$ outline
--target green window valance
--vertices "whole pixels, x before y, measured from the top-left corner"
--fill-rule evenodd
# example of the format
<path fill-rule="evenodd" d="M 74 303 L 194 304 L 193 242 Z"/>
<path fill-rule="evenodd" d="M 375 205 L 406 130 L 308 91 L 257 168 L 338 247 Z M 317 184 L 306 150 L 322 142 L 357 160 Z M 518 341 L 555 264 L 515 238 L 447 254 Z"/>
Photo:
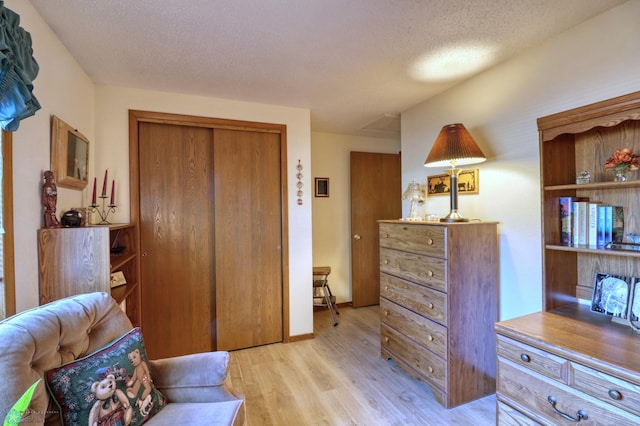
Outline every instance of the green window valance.
<path fill-rule="evenodd" d="M 35 114 L 37 110 L 41 108 L 39 103 L 33 93 L 33 81 L 39 72 L 39 67 L 33 56 L 31 37 L 29 33 L 19 26 L 20 18 L 18 14 L 4 7 L 4 2 L 0 0 L 0 127 L 7 131 L 14 131 L 18 129 L 21 120 Z"/>

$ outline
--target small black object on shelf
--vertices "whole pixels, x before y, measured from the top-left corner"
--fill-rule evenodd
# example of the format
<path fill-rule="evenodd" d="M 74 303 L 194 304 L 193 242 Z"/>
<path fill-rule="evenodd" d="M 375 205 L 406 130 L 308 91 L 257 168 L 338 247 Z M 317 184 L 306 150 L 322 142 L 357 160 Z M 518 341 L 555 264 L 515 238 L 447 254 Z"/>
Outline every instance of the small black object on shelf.
<path fill-rule="evenodd" d="M 72 209 L 67 211 L 63 213 L 61 217 L 60 222 L 64 227 L 80 227 L 82 224 L 82 218 L 80 212 Z"/>

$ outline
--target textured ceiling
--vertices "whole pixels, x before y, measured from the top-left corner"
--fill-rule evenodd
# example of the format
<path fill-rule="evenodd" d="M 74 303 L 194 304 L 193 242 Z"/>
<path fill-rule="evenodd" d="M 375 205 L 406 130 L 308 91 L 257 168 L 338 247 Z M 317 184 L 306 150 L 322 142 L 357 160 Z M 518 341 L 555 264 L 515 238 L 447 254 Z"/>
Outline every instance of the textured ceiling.
<path fill-rule="evenodd" d="M 475 73 L 492 66 L 625 1 L 620 0 L 200 0 L 29 0 L 95 83 L 307 108 L 311 110 L 312 130 L 352 134 L 386 135 L 384 128 L 398 129 L 391 117 L 439 93 Z M 417 76 L 416 62 L 428 54 L 448 61 L 446 75 L 451 76 L 471 65 L 471 59 L 454 62 L 442 53 L 449 47 L 484 47 L 482 66 L 454 78 L 438 80 Z"/>

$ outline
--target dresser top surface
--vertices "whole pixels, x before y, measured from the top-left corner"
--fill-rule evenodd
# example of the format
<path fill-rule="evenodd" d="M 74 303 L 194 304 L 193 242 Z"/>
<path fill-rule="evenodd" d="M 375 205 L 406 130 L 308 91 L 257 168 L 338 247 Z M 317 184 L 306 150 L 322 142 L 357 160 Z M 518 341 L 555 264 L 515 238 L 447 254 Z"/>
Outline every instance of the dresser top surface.
<path fill-rule="evenodd" d="M 499 223 L 495 221 L 480 221 L 458 222 L 442 222 L 424 221 L 420 221 L 404 220 L 400 219 L 398 220 L 378 220 L 378 223 L 402 224 L 405 225 L 423 225 L 446 226 L 464 226 L 486 224 L 490 224 L 494 225 Z"/>
<path fill-rule="evenodd" d="M 595 368 L 607 370 L 613 372 L 624 370 L 633 375 L 640 373 L 640 335 L 634 333 L 630 327 L 619 324 L 612 324 L 609 317 L 591 312 L 587 306 L 571 304 L 551 312 L 539 312 L 496 323 L 495 328 L 498 333 L 517 340 Z"/>

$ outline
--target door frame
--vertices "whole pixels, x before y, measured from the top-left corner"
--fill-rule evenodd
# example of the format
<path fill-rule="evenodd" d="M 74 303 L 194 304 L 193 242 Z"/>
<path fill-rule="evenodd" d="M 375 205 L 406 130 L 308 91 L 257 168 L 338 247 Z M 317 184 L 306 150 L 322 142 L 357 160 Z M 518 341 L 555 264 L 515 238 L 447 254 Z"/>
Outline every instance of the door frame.
<path fill-rule="evenodd" d="M 129 110 L 129 169 L 130 211 L 131 221 L 136 227 L 137 239 L 137 252 L 140 253 L 140 234 L 141 230 L 139 224 L 140 217 L 139 160 L 139 123 L 144 122 L 208 128 L 212 129 L 219 128 L 274 133 L 280 134 L 280 151 L 281 205 L 282 215 L 281 219 L 282 235 L 281 263 L 282 271 L 282 311 L 283 343 L 291 342 L 290 332 L 289 285 L 289 250 L 288 227 L 287 176 L 287 160 L 286 125 L 278 124 L 214 118 L 169 113 L 135 110 Z M 140 265 L 138 265 L 138 283 L 142 286 Z"/>

